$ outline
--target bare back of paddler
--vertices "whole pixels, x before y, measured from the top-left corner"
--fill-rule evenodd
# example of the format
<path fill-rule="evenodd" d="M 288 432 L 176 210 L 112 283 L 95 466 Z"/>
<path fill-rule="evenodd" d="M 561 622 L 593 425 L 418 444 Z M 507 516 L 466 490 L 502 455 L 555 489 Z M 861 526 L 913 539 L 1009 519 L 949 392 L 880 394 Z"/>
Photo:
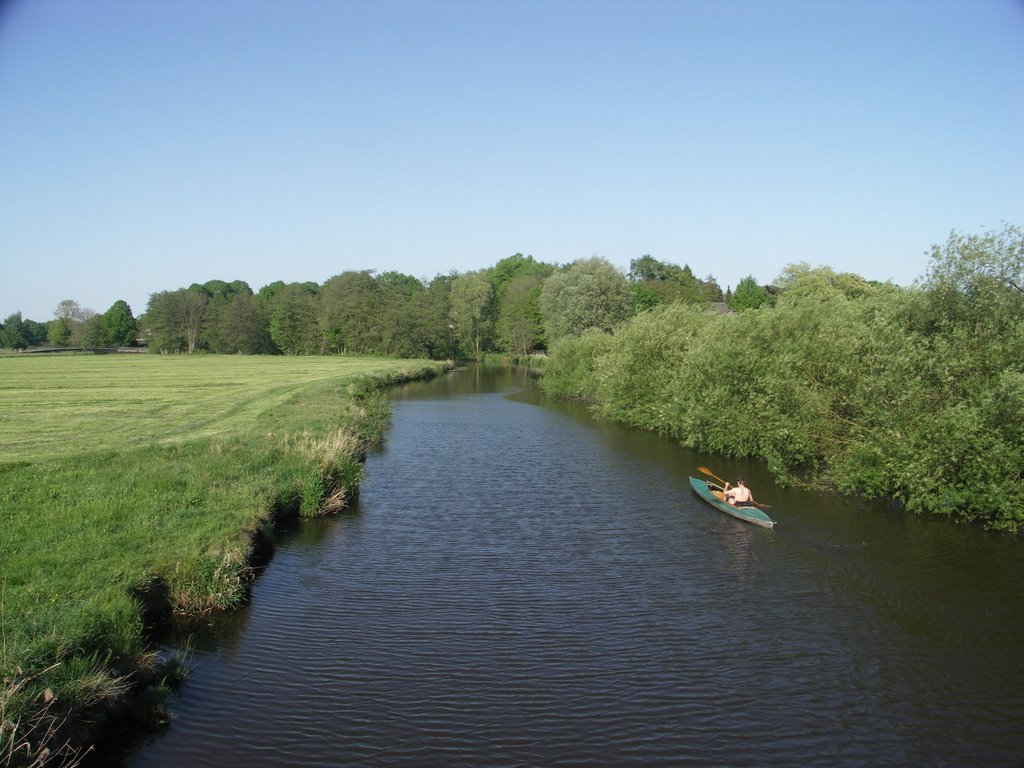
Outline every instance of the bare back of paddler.
<path fill-rule="evenodd" d="M 725 493 L 725 500 L 732 505 L 737 507 L 748 506 L 756 506 L 752 493 L 747 487 L 743 478 L 737 478 L 737 486 L 731 486 L 727 482 L 724 489 Z"/>

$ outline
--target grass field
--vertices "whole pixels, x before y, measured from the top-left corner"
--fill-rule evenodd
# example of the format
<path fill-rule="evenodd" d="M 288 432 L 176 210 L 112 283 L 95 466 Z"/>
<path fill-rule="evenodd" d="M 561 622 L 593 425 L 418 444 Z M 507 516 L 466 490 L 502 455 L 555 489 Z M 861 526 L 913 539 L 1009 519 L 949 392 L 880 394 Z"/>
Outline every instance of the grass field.
<path fill-rule="evenodd" d="M 247 356 L 73 355 L 0 355 L 0 462 L 48 460 L 85 451 L 112 450 L 214 437 L 250 429 L 263 414 L 313 382 L 357 375 L 392 374 L 410 367 L 409 361 L 362 358 Z"/>
<path fill-rule="evenodd" d="M 311 357 L 179 356 L 12 356 L 0 356 L 0 670 L 4 682 L 0 695 L 0 762 L 25 740 L 24 729 L 86 714 L 93 719 L 120 699 L 144 665 L 146 641 L 140 595 L 160 595 L 165 608 L 194 613 L 236 605 L 244 597 L 254 545 L 278 516 L 294 514 L 312 515 L 341 507 L 359 483 L 364 448 L 383 434 L 389 415 L 387 400 L 373 391 L 378 385 L 440 371 L 443 365 L 421 361 Z"/>

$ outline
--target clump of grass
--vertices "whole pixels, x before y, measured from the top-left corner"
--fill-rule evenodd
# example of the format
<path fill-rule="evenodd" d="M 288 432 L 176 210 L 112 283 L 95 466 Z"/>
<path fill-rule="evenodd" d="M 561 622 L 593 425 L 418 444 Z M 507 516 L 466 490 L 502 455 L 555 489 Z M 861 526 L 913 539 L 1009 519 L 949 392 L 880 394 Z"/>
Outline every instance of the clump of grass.
<path fill-rule="evenodd" d="M 178 613 L 201 614 L 216 610 L 224 610 L 236 607 L 242 602 L 245 588 L 252 576 L 248 552 L 239 548 L 233 548 L 222 552 L 219 556 L 207 554 L 195 556 L 178 562 L 168 580 L 171 586 L 169 595 L 172 609 Z"/>

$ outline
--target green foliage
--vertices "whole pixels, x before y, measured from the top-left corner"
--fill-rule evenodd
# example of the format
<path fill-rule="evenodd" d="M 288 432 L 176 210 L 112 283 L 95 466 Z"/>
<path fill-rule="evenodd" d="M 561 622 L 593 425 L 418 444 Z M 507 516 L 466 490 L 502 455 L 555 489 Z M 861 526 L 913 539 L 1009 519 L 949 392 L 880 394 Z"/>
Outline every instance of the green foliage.
<path fill-rule="evenodd" d="M 928 284 L 933 287 L 947 283 L 963 294 L 972 294 L 990 289 L 1008 289 L 1018 294 L 1024 294 L 1024 228 L 1005 224 L 1000 231 L 988 231 L 975 235 L 963 235 L 953 231 L 944 246 L 933 245 L 931 251 L 932 262 L 927 277 Z"/>
<path fill-rule="evenodd" d="M 316 308 L 320 342 L 319 349 L 322 353 L 369 354 L 393 357 L 448 357 L 450 352 L 447 305 L 449 287 L 444 278 L 438 278 L 426 287 L 418 278 L 395 272 L 386 272 L 375 277 L 371 270 L 345 272 L 328 279 L 319 292 Z"/>
<path fill-rule="evenodd" d="M 540 293 L 544 282 L 554 271 L 554 266 L 537 261 L 532 257 L 517 253 L 498 262 L 490 271 L 495 308 L 493 312 L 496 347 L 515 357 L 524 357 L 536 350 L 544 348 L 546 343 L 540 306 Z"/>
<path fill-rule="evenodd" d="M 16 350 L 26 349 L 28 346 L 28 341 L 21 312 L 15 312 L 8 316 L 0 326 L 0 347 Z"/>
<path fill-rule="evenodd" d="M 672 377 L 637 375 L 642 371 L 675 371 L 692 357 L 692 349 L 712 319 L 710 308 L 684 304 L 660 306 L 624 325 L 615 335 L 613 344 L 608 344 L 598 360 L 593 378 L 594 397 L 600 404 L 598 411 L 603 415 L 654 431 L 667 431 L 667 409 L 674 396 Z"/>
<path fill-rule="evenodd" d="M 602 353 L 608 349 L 612 341 L 612 336 L 602 331 L 593 329 L 580 336 L 566 336 L 555 343 L 549 351 L 548 360 L 544 367 L 544 376 L 541 382 L 542 388 L 548 395 L 594 401 L 596 397 L 594 378 L 597 368 L 597 362 Z"/>
<path fill-rule="evenodd" d="M 543 348 L 545 344 L 542 315 L 540 308 L 540 296 L 543 283 L 542 279 L 534 275 L 526 274 L 514 277 L 504 285 L 498 311 L 497 332 L 500 346 L 512 355 L 518 357 L 524 357 L 535 350 Z"/>
<path fill-rule="evenodd" d="M 210 299 L 209 294 L 202 286 L 194 285 L 187 289 L 159 292 L 151 295 L 144 318 L 143 334 L 153 351 L 165 353 L 194 352 L 202 348 L 204 324 Z"/>
<path fill-rule="evenodd" d="M 482 272 L 472 272 L 457 277 L 451 284 L 449 317 L 455 336 L 460 342 L 464 355 L 472 360 L 479 360 L 483 349 L 486 313 L 492 297 L 492 286 L 486 274 Z"/>
<path fill-rule="evenodd" d="M 205 337 L 210 350 L 217 353 L 262 354 L 277 351 L 270 334 L 266 305 L 250 292 L 240 292 L 230 297 L 212 301 L 209 308 Z"/>
<path fill-rule="evenodd" d="M 23 320 L 20 311 L 8 316 L 0 326 L 0 347 L 16 350 L 22 350 L 30 347 L 39 346 L 46 343 L 48 331 L 47 325 L 30 320 Z"/>
<path fill-rule="evenodd" d="M 130 307 L 119 301 L 97 321 L 89 321 L 93 313 L 68 299 L 59 304 L 49 328 L 39 327 L 41 341 L 46 333 L 56 345 L 123 346 L 137 341 L 157 353 L 188 353 L 321 355 L 330 354 L 442 359 L 464 358 L 481 359 L 486 353 L 498 351 L 519 358 L 547 349 L 550 334 L 580 334 L 592 327 L 609 330 L 634 313 L 672 302 L 706 303 L 721 294 L 712 276 L 698 281 L 687 266 L 664 264 L 646 256 L 634 262 L 633 282 L 628 282 L 612 265 L 601 259 L 583 260 L 557 271 L 554 266 L 517 253 L 498 261 L 494 267 L 467 274 L 438 275 L 428 282 L 399 272 L 346 271 L 319 284 L 271 282 L 255 294 L 245 281 L 210 280 L 172 291 L 154 292 L 133 331 Z M 101 340 L 95 323 L 102 322 L 105 338 Z M 22 325 L 32 330 L 31 320 Z"/>
<path fill-rule="evenodd" d="M 634 312 L 637 314 L 650 310 L 663 303 L 660 295 L 649 286 L 643 283 L 634 283 L 632 286 L 633 296 Z"/>
<path fill-rule="evenodd" d="M 87 320 L 77 329 L 76 337 L 78 345 L 91 349 L 98 349 L 108 346 L 108 340 L 107 331 L 104 325 L 104 319 L 102 315 L 94 315 Z"/>
<path fill-rule="evenodd" d="M 101 316 L 101 322 L 104 330 L 105 344 L 112 347 L 129 346 L 135 346 L 137 333 L 137 323 L 128 304 L 122 300 L 118 300 Z"/>
<path fill-rule="evenodd" d="M 47 339 L 50 344 L 57 346 L 66 346 L 71 338 L 71 328 L 68 320 L 62 317 L 58 317 L 48 323 L 47 335 Z"/>
<path fill-rule="evenodd" d="M 316 298 L 307 285 L 294 283 L 287 286 L 274 297 L 270 318 L 270 336 L 277 348 L 285 354 L 315 354 L 323 351 L 316 321 Z"/>
<path fill-rule="evenodd" d="M 375 308 L 378 304 L 379 291 L 371 271 L 348 271 L 327 280 L 322 288 L 319 308 L 319 323 L 324 335 L 325 347 L 331 352 L 364 353 L 373 349 L 377 342 L 374 331 L 375 325 Z"/>
<path fill-rule="evenodd" d="M 505 286 L 517 278 L 524 277 L 533 277 L 542 281 L 555 271 L 553 266 L 545 263 L 536 261 L 532 256 L 524 256 L 519 252 L 509 257 L 499 260 L 491 270 L 490 274 L 494 295 L 500 300 Z"/>
<path fill-rule="evenodd" d="M 716 300 L 717 284 L 712 286 L 696 278 L 688 265 L 681 267 L 677 265 L 659 261 L 648 254 L 631 261 L 629 276 L 634 292 L 634 305 L 637 312 L 645 311 L 657 305 L 678 302 L 701 304 Z"/>
<path fill-rule="evenodd" d="M 837 273 L 829 267 L 824 266 L 812 268 L 806 263 L 788 264 L 776 281 L 776 286 L 789 303 L 793 303 L 804 300 L 825 301 L 837 296 L 852 298 L 868 295 L 873 286 L 860 276 L 852 273 Z"/>
<path fill-rule="evenodd" d="M 596 257 L 577 261 L 547 278 L 541 291 L 540 304 L 544 319 L 545 329 L 549 341 L 556 341 L 570 335 L 577 336 L 591 329 L 609 332 L 633 314 L 632 294 L 626 278 L 608 261 Z"/>
<path fill-rule="evenodd" d="M 741 311 L 749 309 L 755 309 L 769 302 L 769 296 L 768 291 L 757 283 L 753 276 L 747 276 L 740 281 L 730 299 L 728 303 L 730 308 L 734 311 Z"/>
<path fill-rule="evenodd" d="M 781 481 L 826 484 L 844 491 L 902 499 L 909 511 L 927 511 L 1012 532 L 1024 524 L 1024 427 L 1024 296 L 1017 286 L 1020 230 L 1008 228 L 998 236 L 954 237 L 937 254 L 928 282 L 911 289 L 869 283 L 858 276 L 805 265 L 790 266 L 781 277 L 777 304 L 728 315 L 701 312 L 681 306 L 660 308 L 638 316 L 608 336 L 557 344 L 552 347 L 543 385 L 547 392 L 591 400 L 600 414 L 671 435 L 697 449 L 762 458 Z"/>

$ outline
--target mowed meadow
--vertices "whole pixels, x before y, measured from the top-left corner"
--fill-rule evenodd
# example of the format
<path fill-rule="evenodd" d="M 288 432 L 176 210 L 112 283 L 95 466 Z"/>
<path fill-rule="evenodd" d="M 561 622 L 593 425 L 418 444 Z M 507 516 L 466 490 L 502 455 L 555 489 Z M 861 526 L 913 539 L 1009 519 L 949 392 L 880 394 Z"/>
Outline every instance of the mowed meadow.
<path fill-rule="evenodd" d="M 384 435 L 390 412 L 381 385 L 440 372 L 447 363 L 339 357 L 98 355 L 22 355 L 0 356 L 0 668 L 2 673 L 0 763 L 29 764 L 47 748 L 82 746 L 141 683 L 159 683 L 159 668 L 147 655 L 147 625 L 169 611 L 192 614 L 234 606 L 244 599 L 255 555 L 272 537 L 274 524 L 288 515 L 312 516 L 341 509 L 358 488 L 364 451 Z"/>
<path fill-rule="evenodd" d="M 254 356 L 141 355 L 11 355 L 0 358 L 0 463 L 43 460 L 97 450 L 117 450 L 154 444 L 169 444 L 236 433 L 252 427 L 271 410 L 314 382 L 360 376 L 390 375 L 416 366 L 415 362 L 373 358 Z"/>

